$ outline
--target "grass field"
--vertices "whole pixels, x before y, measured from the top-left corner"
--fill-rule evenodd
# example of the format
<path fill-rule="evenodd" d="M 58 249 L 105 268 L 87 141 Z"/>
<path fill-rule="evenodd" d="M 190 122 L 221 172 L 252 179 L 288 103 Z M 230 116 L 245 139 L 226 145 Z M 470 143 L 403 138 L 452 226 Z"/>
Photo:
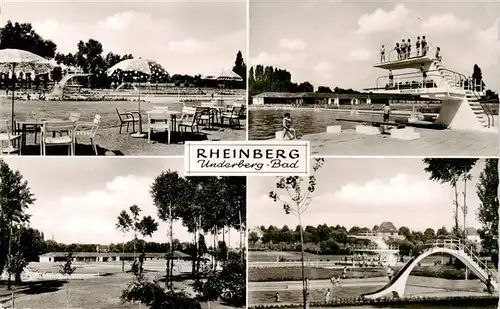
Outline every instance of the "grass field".
<path fill-rule="evenodd" d="M 183 140 L 242 140 L 246 139 L 245 120 L 241 120 L 242 129 L 234 129 L 227 127 L 218 127 L 211 129 L 200 127 L 201 135 L 195 135 L 187 134 L 181 137 L 177 132 L 172 134 L 172 144 L 167 144 L 165 134 L 154 135 L 152 144 L 147 144 L 147 138 L 131 138 L 124 129 L 119 135 L 119 121 L 116 110 L 117 109 L 121 112 L 138 110 L 138 102 L 128 101 L 15 101 L 15 114 L 17 119 L 29 119 L 30 113 L 34 112 L 37 118 L 58 119 L 67 119 L 71 112 L 77 112 L 81 114 L 80 121 L 92 121 L 96 114 L 101 115 L 101 125 L 96 137 L 99 155 L 109 154 L 122 155 L 182 155 L 184 150 Z M 76 150 L 76 155 L 89 155 L 93 153 L 89 140 L 82 138 Z M 11 108 L 11 101 L 5 98 L 0 98 L 0 118 L 10 118 Z M 152 110 L 152 104 L 147 102 L 141 102 L 141 114 L 143 121 L 142 131 L 147 132 L 147 110 Z M 39 147 L 34 145 L 34 136 L 27 135 L 28 148 L 23 153 L 29 155 L 39 155 Z M 168 103 L 169 109 L 181 111 L 182 103 Z M 47 154 L 67 154 L 66 150 L 49 150 Z M 194 103 L 186 103 L 187 107 Z M 233 101 L 227 101 L 228 105 Z"/>
<path fill-rule="evenodd" d="M 301 267 L 269 267 L 265 268 L 248 268 L 248 281 L 253 282 L 280 281 L 296 281 L 301 280 Z M 339 277 L 342 273 L 342 269 L 331 269 L 323 268 L 309 267 L 305 269 L 305 276 L 311 280 L 317 280 L 330 279 L 334 276 Z M 385 269 L 381 268 L 377 269 L 349 270 L 347 273 L 347 278 L 360 278 L 383 277 L 386 275 Z"/>
<path fill-rule="evenodd" d="M 29 282 L 24 283 L 16 289 L 15 309 L 35 309 L 66 308 L 66 291 L 69 290 L 69 308 L 98 309 L 96 308 L 129 309 L 146 308 L 138 304 L 122 303 L 120 297 L 122 292 L 133 278 L 132 273 L 121 273 L 121 263 L 92 263 L 87 265 L 77 264 L 75 274 L 90 273 L 96 273 L 107 274 L 103 276 L 98 276 L 81 280 L 49 280 Z M 146 276 L 152 279 L 156 278 L 161 280 L 163 276 L 164 261 L 153 261 L 145 263 Z M 177 290 L 183 290 L 190 294 L 194 294 L 192 286 L 192 280 L 183 279 L 180 271 L 173 287 Z M 7 290 L 5 281 L 0 281 L 0 304 L 7 308 L 11 306 L 11 291 Z M 29 267 L 38 271 L 52 273 L 58 271 L 58 266 L 54 264 L 42 263 L 32 263 Z M 220 302 L 212 302 L 209 307 L 217 309 L 229 307 Z M 208 303 L 203 303 L 202 308 L 208 308 Z M 130 264 L 126 264 L 129 269 Z"/>

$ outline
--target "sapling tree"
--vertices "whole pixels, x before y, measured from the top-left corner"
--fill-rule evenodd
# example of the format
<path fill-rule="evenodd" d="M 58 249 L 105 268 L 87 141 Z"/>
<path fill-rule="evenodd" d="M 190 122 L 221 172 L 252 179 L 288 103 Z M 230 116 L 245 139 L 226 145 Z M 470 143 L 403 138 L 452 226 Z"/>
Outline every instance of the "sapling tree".
<path fill-rule="evenodd" d="M 159 223 L 150 216 L 144 216 L 141 220 L 140 215 L 141 209 L 137 205 L 133 205 L 129 207 L 130 215 L 126 210 L 122 210 L 117 218 L 118 221 L 115 227 L 124 233 L 131 231 L 134 233 L 133 243 L 134 257 L 134 262 L 136 258 L 136 248 L 137 234 L 151 237 L 154 232 L 157 231 Z M 122 271 L 124 266 L 122 261 Z"/>
<path fill-rule="evenodd" d="M 72 266 L 73 259 L 73 255 L 71 251 L 65 256 L 65 260 L 64 264 L 60 265 L 60 269 L 59 272 L 63 275 L 67 277 L 67 280 L 73 274 L 76 269 L 76 268 Z M 66 285 L 66 308 L 69 308 L 69 282 L 67 282 Z"/>
<path fill-rule="evenodd" d="M 311 175 L 307 177 L 292 176 L 284 177 L 278 177 L 278 180 L 276 184 L 276 190 L 274 190 L 269 193 L 269 197 L 275 202 L 280 204 L 283 208 L 286 214 L 292 214 L 297 217 L 300 229 L 301 257 L 302 282 L 303 286 L 303 303 L 304 309 L 307 308 L 307 287 L 305 275 L 304 260 L 304 242 L 302 220 L 302 215 L 308 208 L 311 202 L 311 194 L 315 192 L 316 186 L 316 173 L 322 166 L 324 162 L 324 158 L 315 158 Z"/>

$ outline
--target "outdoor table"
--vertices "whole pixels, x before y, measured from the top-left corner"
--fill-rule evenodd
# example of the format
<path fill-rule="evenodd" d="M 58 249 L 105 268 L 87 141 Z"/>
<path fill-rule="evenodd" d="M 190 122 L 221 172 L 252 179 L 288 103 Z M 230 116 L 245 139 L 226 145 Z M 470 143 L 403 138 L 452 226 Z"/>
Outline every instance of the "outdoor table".
<path fill-rule="evenodd" d="M 21 133 L 22 137 L 21 138 L 21 146 L 22 148 L 26 146 L 26 135 L 27 127 L 29 126 L 33 126 L 37 129 L 43 126 L 44 122 L 49 121 L 64 121 L 64 119 L 58 118 L 50 118 L 48 119 L 41 118 L 37 119 L 31 119 L 19 120 L 15 120 L 16 133 Z"/>
<path fill-rule="evenodd" d="M 168 135 L 168 139 L 167 143 L 170 143 L 170 133 L 173 131 L 175 131 L 177 126 L 176 125 L 177 115 L 179 115 L 183 113 L 181 111 L 165 110 L 166 111 L 161 111 L 161 113 L 165 113 L 170 115 L 171 130 L 169 130 Z M 148 116 L 151 113 L 158 113 L 158 111 L 156 110 L 151 110 L 147 111 Z M 169 119 L 164 119 L 167 120 Z"/>

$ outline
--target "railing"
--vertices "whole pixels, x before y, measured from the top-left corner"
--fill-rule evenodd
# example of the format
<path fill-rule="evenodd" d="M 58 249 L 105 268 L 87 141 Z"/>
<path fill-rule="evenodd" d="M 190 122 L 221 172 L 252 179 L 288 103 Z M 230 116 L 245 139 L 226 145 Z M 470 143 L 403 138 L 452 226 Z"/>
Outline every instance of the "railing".
<path fill-rule="evenodd" d="M 418 54 L 415 46 L 413 42 L 412 46 L 411 51 L 408 56 L 408 53 L 404 54 L 404 56 L 400 58 L 397 52 L 393 46 L 391 49 L 386 48 L 385 51 L 385 61 L 382 61 L 380 53 L 379 54 L 379 62 L 380 64 L 385 63 L 399 61 L 413 59 L 425 57 L 431 58 L 430 48 L 424 56 L 422 53 L 422 48 L 420 48 L 420 53 Z"/>
<path fill-rule="evenodd" d="M 380 87 L 379 83 L 382 78 L 389 80 L 389 76 L 387 75 L 378 77 L 377 80 L 375 89 L 396 90 L 412 89 L 425 88 L 437 88 L 442 86 L 446 82 L 445 77 L 434 73 L 439 73 L 439 70 L 431 70 L 426 72 L 427 74 L 425 85 L 424 86 L 423 81 L 422 72 L 418 72 L 395 74 L 393 76 L 393 83 L 386 83 L 386 87 Z M 415 81 L 418 77 L 421 81 Z M 402 81 L 406 81 L 406 83 L 402 85 Z M 436 80 L 433 79 L 436 78 Z"/>
<path fill-rule="evenodd" d="M 481 101 L 481 96 L 477 93 L 483 91 L 483 85 L 482 80 L 477 81 L 471 78 L 469 78 L 467 84 L 464 85 L 464 89 L 468 91 L 473 94 L 476 99 L 481 106 L 483 110 L 487 117 L 488 125 L 488 127 L 493 127 L 494 125 L 494 117 L 493 113 L 489 108 L 486 103 L 491 102 L 489 101 Z"/>
<path fill-rule="evenodd" d="M 450 238 L 448 239 L 444 239 L 436 240 L 429 244 L 428 245 L 435 248 L 445 248 L 453 250 L 458 250 L 463 251 L 466 255 L 470 257 L 472 261 L 476 263 L 479 267 L 489 274 L 492 274 L 492 272 L 485 262 L 469 247 L 467 245 L 463 240 Z M 498 282 L 498 278 L 492 278 L 497 282 Z"/>
<path fill-rule="evenodd" d="M 397 251 L 399 250 L 399 246 L 397 245 L 389 245 L 385 248 L 381 248 L 380 246 L 374 245 L 352 245 L 347 248 L 355 251 L 370 250 L 386 250 Z"/>

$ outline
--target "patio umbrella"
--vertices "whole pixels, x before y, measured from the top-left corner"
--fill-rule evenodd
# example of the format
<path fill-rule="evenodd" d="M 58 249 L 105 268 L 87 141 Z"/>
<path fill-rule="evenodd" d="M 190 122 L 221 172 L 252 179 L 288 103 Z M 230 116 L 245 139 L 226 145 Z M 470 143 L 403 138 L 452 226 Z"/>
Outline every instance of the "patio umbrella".
<path fill-rule="evenodd" d="M 240 82 L 244 80 L 237 74 L 234 71 L 230 70 L 225 70 L 223 69 L 220 74 L 216 77 L 216 80 L 222 82 L 222 88 L 225 88 L 226 84 L 227 81 L 232 82 L 230 81 L 236 82 Z M 223 96 L 222 92 L 221 91 L 221 101 Z"/>
<path fill-rule="evenodd" d="M 0 71 L 5 72 L 11 71 L 13 75 L 20 71 L 48 72 L 51 68 L 48 60 L 30 52 L 24 50 L 14 49 L 2 49 L 0 52 Z M 14 106 L 15 98 L 14 94 L 15 90 L 15 83 L 13 83 L 12 88 L 11 120 L 12 130 L 14 130 Z"/>
<path fill-rule="evenodd" d="M 107 74 L 111 75 L 117 71 L 130 72 L 147 74 L 148 76 L 155 75 L 166 74 L 167 72 L 162 66 L 153 60 L 139 58 L 137 59 L 127 59 L 120 62 L 114 65 L 114 66 L 107 70 Z M 139 127 L 139 132 L 133 134 L 130 136 L 137 137 L 143 137 L 141 125 Z M 140 90 L 138 90 L 139 94 L 138 105 L 138 110 L 139 114 L 141 113 L 140 96 Z"/>

